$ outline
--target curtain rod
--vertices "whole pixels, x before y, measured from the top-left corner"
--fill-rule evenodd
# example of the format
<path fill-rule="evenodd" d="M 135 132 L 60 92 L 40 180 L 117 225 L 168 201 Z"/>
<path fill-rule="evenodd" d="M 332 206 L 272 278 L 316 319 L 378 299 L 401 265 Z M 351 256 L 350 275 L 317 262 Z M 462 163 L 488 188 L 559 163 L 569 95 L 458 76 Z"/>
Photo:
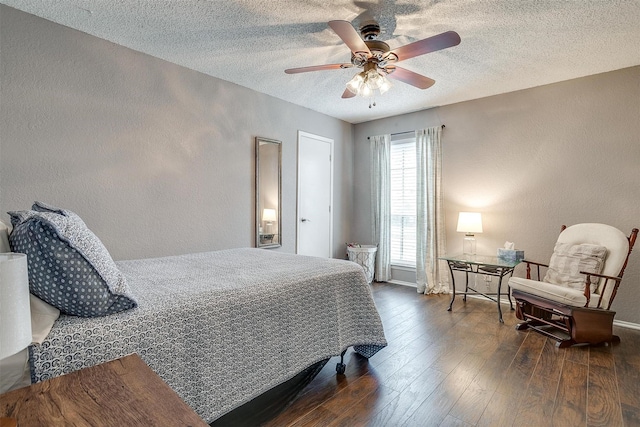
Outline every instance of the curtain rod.
<path fill-rule="evenodd" d="M 390 136 L 395 136 L 407 133 L 413 133 L 416 131 L 405 131 L 403 132 L 399 132 L 390 134 Z M 443 123 L 443 125 L 441 125 L 442 130 L 443 129 L 446 127 Z M 367 139 L 370 139 L 370 137 L 367 137 Z"/>

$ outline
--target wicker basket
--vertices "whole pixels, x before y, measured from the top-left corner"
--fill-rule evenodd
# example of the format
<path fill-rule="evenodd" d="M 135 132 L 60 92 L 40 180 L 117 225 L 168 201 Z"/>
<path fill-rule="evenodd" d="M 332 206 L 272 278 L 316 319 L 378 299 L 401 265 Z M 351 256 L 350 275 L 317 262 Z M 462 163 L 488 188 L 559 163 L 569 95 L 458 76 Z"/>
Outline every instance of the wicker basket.
<path fill-rule="evenodd" d="M 377 248 L 375 245 L 360 245 L 359 247 L 347 246 L 347 251 L 349 260 L 358 263 L 364 270 L 368 281 L 370 284 L 373 280 L 375 269 L 375 263 Z"/>

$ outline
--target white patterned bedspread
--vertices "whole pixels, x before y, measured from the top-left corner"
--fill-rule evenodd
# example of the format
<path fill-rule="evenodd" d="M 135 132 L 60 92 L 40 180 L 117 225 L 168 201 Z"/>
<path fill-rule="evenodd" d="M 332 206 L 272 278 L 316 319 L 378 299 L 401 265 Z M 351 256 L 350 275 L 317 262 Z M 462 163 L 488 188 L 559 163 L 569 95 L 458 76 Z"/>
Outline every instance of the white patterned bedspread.
<path fill-rule="evenodd" d="M 245 248 L 161 258 L 117 262 L 139 304 L 135 309 L 101 318 L 60 317 L 46 340 L 31 349 L 32 377 L 40 381 L 137 352 L 204 420 L 209 422 L 288 379 L 314 363 L 335 355 L 350 346 L 368 357 L 386 345 L 383 328 L 362 268 L 353 262 L 296 255 L 258 249 Z"/>

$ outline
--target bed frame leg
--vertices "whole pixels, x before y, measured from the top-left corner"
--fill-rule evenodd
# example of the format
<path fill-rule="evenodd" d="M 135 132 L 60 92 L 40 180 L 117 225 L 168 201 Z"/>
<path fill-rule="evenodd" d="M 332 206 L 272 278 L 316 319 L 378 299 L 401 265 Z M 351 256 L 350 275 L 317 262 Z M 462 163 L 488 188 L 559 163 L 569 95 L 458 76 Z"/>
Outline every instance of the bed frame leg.
<path fill-rule="evenodd" d="M 339 363 L 337 363 L 336 368 L 337 375 L 338 374 L 344 374 L 346 367 L 346 366 L 344 363 L 344 356 L 346 353 L 347 349 L 344 349 L 340 355 L 341 359 Z"/>

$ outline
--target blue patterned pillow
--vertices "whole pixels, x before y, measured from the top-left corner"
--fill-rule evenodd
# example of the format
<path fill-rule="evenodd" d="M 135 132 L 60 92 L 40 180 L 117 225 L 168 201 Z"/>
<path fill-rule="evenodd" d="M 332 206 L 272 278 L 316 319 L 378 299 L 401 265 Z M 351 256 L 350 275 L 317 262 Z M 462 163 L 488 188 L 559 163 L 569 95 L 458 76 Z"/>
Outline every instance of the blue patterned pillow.
<path fill-rule="evenodd" d="M 68 217 L 73 218 L 75 221 L 80 222 L 86 227 L 86 225 L 78 215 L 71 211 L 53 206 L 39 201 L 35 201 L 31 209 L 34 211 L 46 213 L 56 213 Z"/>
<path fill-rule="evenodd" d="M 67 314 L 85 317 L 98 317 L 137 307 L 135 300 L 129 291 L 125 278 L 117 268 L 107 250 L 97 236 L 91 232 L 77 215 L 65 210 L 40 212 L 32 211 L 9 212 L 14 228 L 10 236 L 10 243 L 13 251 L 27 254 L 30 288 L 32 293 Z"/>

